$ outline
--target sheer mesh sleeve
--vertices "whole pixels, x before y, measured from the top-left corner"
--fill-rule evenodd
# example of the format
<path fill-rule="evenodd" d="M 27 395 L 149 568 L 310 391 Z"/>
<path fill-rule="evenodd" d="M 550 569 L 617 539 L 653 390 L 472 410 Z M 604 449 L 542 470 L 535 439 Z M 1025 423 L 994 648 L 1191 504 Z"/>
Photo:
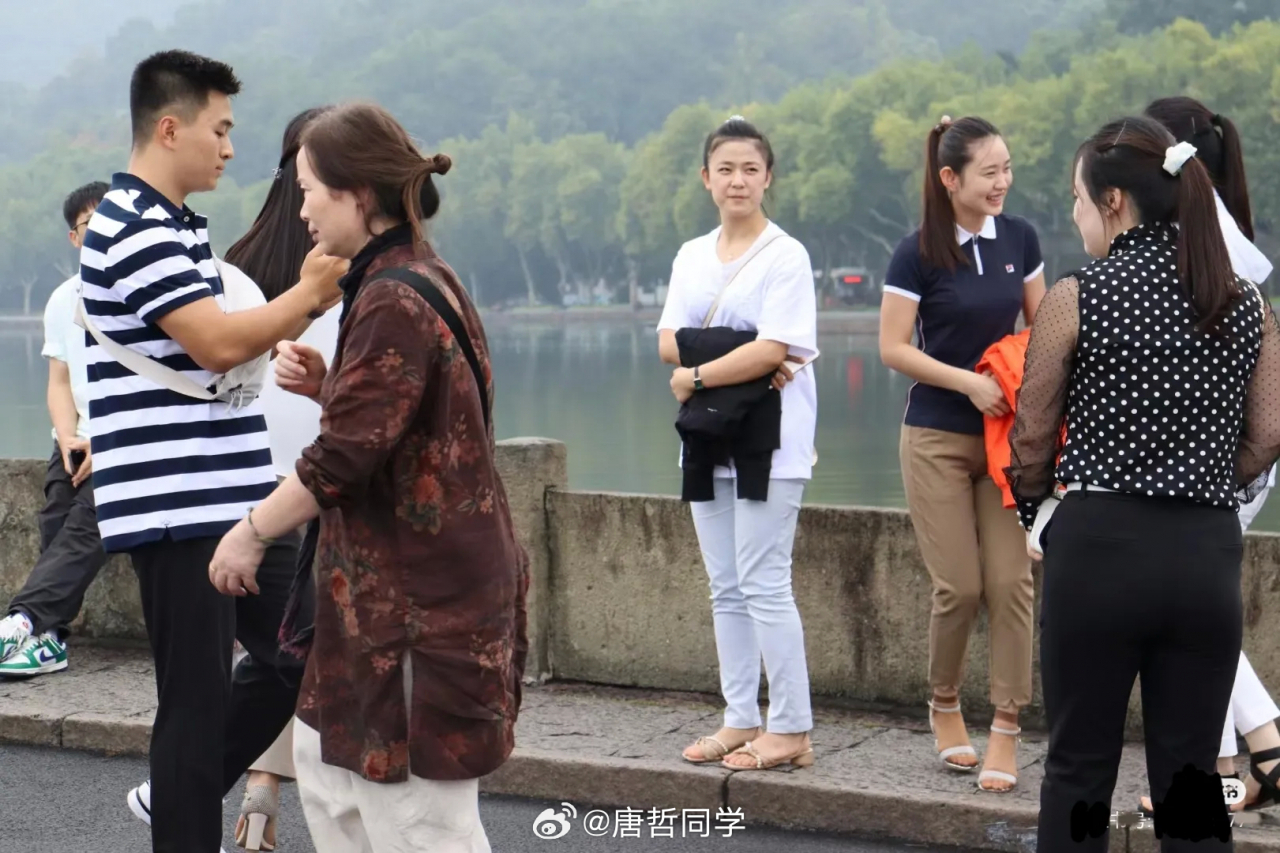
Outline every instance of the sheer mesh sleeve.
<path fill-rule="evenodd" d="M 1258 358 L 1246 392 L 1243 427 L 1237 461 L 1237 486 L 1244 487 L 1253 484 L 1268 471 L 1280 454 L 1280 326 L 1269 302 L 1262 299 L 1263 320 L 1261 341 Z"/>
<path fill-rule="evenodd" d="M 1010 464 L 1005 473 L 1018 507 L 1021 522 L 1028 530 L 1032 527 L 1041 501 L 1050 496 L 1054 490 L 1056 461 L 1062 447 L 1062 432 L 1079 328 L 1079 285 L 1074 276 L 1060 280 L 1048 290 L 1035 314 L 1028 346 L 1022 383 L 1017 396 L 1015 422 L 1010 435 Z"/>

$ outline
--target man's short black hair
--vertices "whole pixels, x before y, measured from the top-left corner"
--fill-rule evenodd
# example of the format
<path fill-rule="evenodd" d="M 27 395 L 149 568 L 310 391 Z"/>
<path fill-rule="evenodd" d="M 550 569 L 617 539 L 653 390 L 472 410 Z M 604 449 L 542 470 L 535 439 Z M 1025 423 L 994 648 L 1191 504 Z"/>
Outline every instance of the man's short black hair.
<path fill-rule="evenodd" d="M 100 181 L 95 181 L 80 187 L 70 193 L 64 201 L 63 214 L 69 229 L 74 229 L 79 221 L 82 214 L 91 208 L 96 208 L 100 203 L 109 189 L 108 184 Z"/>
<path fill-rule="evenodd" d="M 130 89 L 130 105 L 132 132 L 135 145 L 148 139 L 156 122 L 168 111 L 176 109 L 186 118 L 192 118 L 207 105 L 210 91 L 232 96 L 238 94 L 241 86 L 231 67 L 224 63 L 182 50 L 170 50 L 153 54 L 138 64 L 133 72 Z"/>

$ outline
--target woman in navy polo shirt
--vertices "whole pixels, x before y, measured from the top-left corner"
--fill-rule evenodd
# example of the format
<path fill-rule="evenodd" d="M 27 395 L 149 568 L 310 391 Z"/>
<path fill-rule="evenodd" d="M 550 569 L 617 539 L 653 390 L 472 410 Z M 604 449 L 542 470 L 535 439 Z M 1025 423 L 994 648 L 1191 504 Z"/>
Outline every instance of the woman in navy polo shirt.
<path fill-rule="evenodd" d="M 1027 221 L 1001 212 L 1012 181 L 1009 150 L 996 128 L 982 118 L 968 117 L 953 122 L 947 117 L 928 134 L 922 227 L 900 242 L 888 268 L 881 311 L 880 347 L 883 364 L 916 380 L 909 392 L 899 448 L 906 494 L 919 546 L 933 583 L 929 674 L 932 691 L 930 720 L 942 762 L 955 771 L 972 772 L 979 764 L 960 712 L 959 696 L 970 633 L 981 601 L 986 600 L 990 627 L 990 698 L 996 710 L 986 760 L 977 784 L 985 791 L 1006 792 L 1016 785 L 1018 714 L 1032 697 L 1032 578 L 1025 537 L 1015 510 L 1003 508 L 1002 494 L 988 474 L 983 415 L 1002 416 L 1010 411 L 996 380 L 973 370 L 988 346 L 1013 333 L 1020 312 L 1029 324 L 1045 291 L 1042 259 L 1037 234 Z"/>

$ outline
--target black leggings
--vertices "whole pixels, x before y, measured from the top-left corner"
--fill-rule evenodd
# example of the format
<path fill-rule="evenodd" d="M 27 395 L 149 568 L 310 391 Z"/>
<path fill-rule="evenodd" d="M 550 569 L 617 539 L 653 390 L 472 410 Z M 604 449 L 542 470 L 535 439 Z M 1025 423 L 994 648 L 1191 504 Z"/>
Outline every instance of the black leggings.
<path fill-rule="evenodd" d="M 1107 850 L 1111 800 L 1121 756 L 1127 708 L 1136 675 L 1140 677 L 1148 776 L 1164 853 L 1195 849 L 1231 850 L 1229 821 L 1215 764 L 1241 649 L 1242 617 L 1240 579 L 1242 532 L 1235 512 L 1172 499 L 1091 491 L 1068 493 L 1045 534 L 1040 653 L 1045 709 L 1051 732 L 1039 816 L 1038 853 L 1103 853 Z"/>

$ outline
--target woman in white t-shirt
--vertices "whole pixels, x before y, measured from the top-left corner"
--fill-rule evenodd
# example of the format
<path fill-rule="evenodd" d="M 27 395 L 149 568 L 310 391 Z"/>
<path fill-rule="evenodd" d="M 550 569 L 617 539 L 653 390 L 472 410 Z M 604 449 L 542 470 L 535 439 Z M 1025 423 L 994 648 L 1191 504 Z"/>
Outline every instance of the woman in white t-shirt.
<path fill-rule="evenodd" d="M 692 486 L 688 453 L 682 453 L 688 499 L 710 584 L 722 691 L 727 705 L 723 728 L 686 748 L 684 758 L 696 764 L 719 762 L 734 770 L 764 769 L 786 763 L 812 765 L 810 693 L 802 627 L 791 586 L 792 547 L 801 499 L 813 467 L 817 401 L 813 370 L 806 365 L 817 355 L 815 283 L 806 248 L 767 219 L 761 204 L 772 177 L 773 155 L 768 140 L 743 118 L 735 115 L 709 136 L 704 147 L 703 181 L 720 211 L 721 227 L 682 246 L 674 262 L 666 303 L 659 326 L 661 360 L 675 366 L 670 385 L 683 413 L 699 403 L 694 396 L 764 384 L 762 406 L 774 406 L 772 425 L 763 417 L 773 450 L 755 454 L 750 470 L 739 456 L 714 467 L 713 482 Z M 754 340 L 693 368 L 679 366 L 688 333 L 708 327 L 713 332 L 754 334 Z M 768 678 L 770 704 L 767 726 L 762 733 L 758 698 L 762 658 Z"/>
<path fill-rule="evenodd" d="M 1219 221 L 1236 275 L 1261 285 L 1273 272 L 1273 265 L 1254 244 L 1253 222 L 1239 133 L 1229 118 L 1214 113 L 1200 102 L 1188 97 L 1172 97 L 1156 100 L 1145 110 L 1147 116 L 1161 122 L 1179 142 L 1187 142 L 1196 147 L 1196 157 L 1205 165 L 1215 185 Z M 1280 799 L 1280 731 L 1274 723 L 1280 712 L 1242 650 L 1240 655 L 1221 743 L 1217 770 L 1222 776 L 1240 780 L 1234 764 L 1237 753 L 1237 730 L 1244 736 L 1250 751 L 1251 772 L 1243 796 L 1230 802 L 1231 811 L 1272 806 Z M 1276 482 L 1276 467 L 1250 486 L 1240 501 L 1239 520 L 1243 531 L 1248 529 Z M 1149 798 L 1144 796 L 1141 808 L 1148 813 L 1154 811 Z"/>

